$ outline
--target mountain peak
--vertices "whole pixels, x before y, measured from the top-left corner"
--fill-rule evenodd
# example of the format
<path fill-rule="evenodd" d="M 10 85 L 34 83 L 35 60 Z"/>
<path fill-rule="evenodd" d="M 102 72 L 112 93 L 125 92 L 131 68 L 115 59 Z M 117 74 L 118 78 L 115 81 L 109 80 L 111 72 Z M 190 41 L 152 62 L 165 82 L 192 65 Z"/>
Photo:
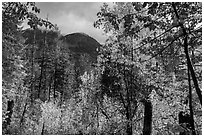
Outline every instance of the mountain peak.
<path fill-rule="evenodd" d="M 91 57 L 96 58 L 98 53 L 97 54 L 97 50 L 100 46 L 100 43 L 95 40 L 95 39 L 88 35 L 82 32 L 78 32 L 76 33 L 72 33 L 67 35 L 62 38 L 62 40 L 66 43 L 68 48 L 72 51 L 76 53 L 86 53 L 90 55 Z"/>

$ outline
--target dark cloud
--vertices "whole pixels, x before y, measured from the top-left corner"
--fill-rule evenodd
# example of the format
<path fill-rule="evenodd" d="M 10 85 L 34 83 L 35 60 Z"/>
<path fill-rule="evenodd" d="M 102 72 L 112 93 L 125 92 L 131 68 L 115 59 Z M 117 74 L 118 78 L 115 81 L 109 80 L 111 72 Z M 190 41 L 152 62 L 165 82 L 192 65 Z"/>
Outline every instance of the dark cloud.
<path fill-rule="evenodd" d="M 75 32 L 82 32 L 86 33 L 102 43 L 105 41 L 105 36 L 102 35 L 102 31 L 95 28 L 93 26 L 94 21 L 96 21 L 97 17 L 96 15 L 99 10 L 102 3 L 96 2 L 41 2 L 37 3 L 37 5 L 41 10 L 40 17 L 45 18 L 47 17 L 47 13 L 49 19 L 52 23 L 57 24 L 61 31 L 64 35 Z"/>

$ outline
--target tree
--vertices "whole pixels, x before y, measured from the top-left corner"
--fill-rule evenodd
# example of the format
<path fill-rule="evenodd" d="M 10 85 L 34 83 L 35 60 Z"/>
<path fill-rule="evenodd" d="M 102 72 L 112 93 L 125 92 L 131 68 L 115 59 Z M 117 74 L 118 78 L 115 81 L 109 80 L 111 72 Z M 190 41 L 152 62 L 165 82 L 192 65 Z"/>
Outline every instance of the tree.
<path fill-rule="evenodd" d="M 107 6 L 109 5 L 104 4 L 100 12 L 97 14 L 99 19 L 95 22 L 95 27 L 100 27 L 104 29 L 104 31 L 111 34 L 107 41 L 102 50 L 102 63 L 105 67 L 104 73 L 102 76 L 102 90 L 109 96 L 113 98 L 117 98 L 121 103 L 126 112 L 127 123 L 126 132 L 128 134 L 133 134 L 132 123 L 135 114 L 137 109 L 137 105 L 139 101 L 143 98 L 148 100 L 147 97 L 151 91 L 144 89 L 149 86 L 146 84 L 144 79 L 142 78 L 141 71 L 140 63 L 138 59 L 139 55 L 137 51 L 135 53 L 135 45 L 138 38 L 134 36 L 130 30 L 131 23 L 125 21 L 131 20 L 132 17 L 130 16 L 134 10 L 131 3 L 116 3 L 112 10 Z M 145 106 L 149 103 L 144 103 Z"/>
<path fill-rule="evenodd" d="M 23 83 L 23 79 L 24 79 L 26 75 L 25 60 L 22 59 L 22 55 L 23 53 L 22 49 L 24 48 L 23 41 L 21 34 L 21 29 L 19 26 L 29 12 L 27 7 L 35 7 L 34 3 L 29 3 L 25 4 L 8 2 L 7 4 L 6 2 L 1 4 L 3 5 L 2 9 L 2 54 L 2 64 L 3 70 L 2 68 L 3 78 L 2 90 L 3 98 L 3 104 L 9 100 L 14 101 L 13 106 L 13 113 L 10 113 L 10 119 L 12 119 L 11 123 L 12 122 L 13 122 L 12 118 L 16 116 L 16 111 L 15 111 L 18 107 L 22 106 L 17 103 L 16 102 L 24 100 L 24 96 L 26 96 L 26 87 Z M 5 113 L 4 109 L 3 109 L 3 113 Z M 9 131 L 9 128 L 5 129 Z M 4 107 L 2 108 L 7 108 L 8 107 Z M 10 108 L 9 106 L 8 109 Z"/>
<path fill-rule="evenodd" d="M 152 127 L 151 128 L 152 124 L 152 103 L 150 101 L 146 100 L 144 100 L 145 111 L 144 109 L 145 113 L 144 111 L 144 122 L 143 135 L 151 135 Z"/>
<path fill-rule="evenodd" d="M 189 55 L 190 55 L 188 50 L 189 48 L 188 43 L 193 43 L 191 42 L 195 41 L 190 38 L 194 37 L 194 39 L 200 39 L 199 37 L 200 33 L 196 34 L 192 34 L 196 31 L 200 31 L 198 26 L 200 21 L 200 12 L 201 8 L 199 3 L 144 3 L 143 6 L 147 8 L 150 15 L 152 15 L 152 19 L 154 17 L 157 19 L 150 21 L 143 21 L 146 22 L 145 27 L 148 27 L 153 30 L 157 30 L 157 28 L 164 29 L 163 33 L 160 33 L 160 35 L 156 35 L 151 39 L 146 41 L 152 42 L 158 45 L 157 39 L 161 37 L 165 37 L 167 33 L 167 37 L 162 40 L 168 40 L 166 41 L 172 42 L 165 47 L 154 55 L 155 58 L 157 56 L 166 50 L 168 50 L 168 46 L 173 50 L 177 48 L 178 49 L 182 47 L 177 46 L 180 44 L 176 44 L 179 40 L 180 42 L 179 43 L 183 45 L 184 49 L 184 51 L 187 61 L 187 63 L 190 69 L 191 75 L 193 78 L 195 88 L 201 104 L 202 100 L 201 90 L 199 88 L 198 84 L 197 79 L 195 76 L 195 72 L 192 66 L 191 60 Z M 173 64 L 171 65 L 175 66 L 175 62 L 177 65 L 178 63 L 179 62 L 174 59 L 173 59 Z M 172 17 L 161 20 L 160 19 L 165 16 L 168 17 Z M 172 32 L 174 37 L 172 40 L 172 36 L 168 36 L 168 33 L 172 35 Z M 198 41 L 195 45 L 199 44 L 199 42 Z M 171 45 L 173 45 L 174 43 L 174 47 L 172 48 Z M 175 68 L 176 71 L 179 68 Z M 189 83 L 189 89 L 191 85 Z M 191 10 L 193 12 L 188 12 Z M 182 14 L 182 17 L 179 16 Z M 169 5 L 168 7 L 166 6 Z M 139 7 L 134 7 L 137 8 Z M 170 7 L 169 9 L 167 8 Z M 165 24 L 164 26 L 162 25 Z M 183 61 L 178 61 L 181 62 Z"/>
<path fill-rule="evenodd" d="M 41 25 L 46 21 L 37 17 L 35 14 L 41 12 L 35 5 L 35 3 L 31 2 L 26 3 L 14 2 L 5 2 L 1 5 L 3 5 L 2 10 L 2 48 L 3 62 L 2 60 L 3 74 L 3 104 L 6 104 L 7 100 L 15 101 L 13 108 L 13 113 L 9 117 L 12 119 L 11 122 L 13 126 L 7 127 L 6 131 L 7 130 L 11 131 L 16 129 L 12 128 L 18 124 L 18 119 L 20 119 L 20 125 L 21 125 L 23 117 L 27 104 L 28 100 L 27 98 L 29 93 L 28 90 L 28 85 L 26 85 L 24 81 L 26 77 L 27 73 L 27 69 L 25 66 L 28 60 L 24 58 L 26 45 L 24 43 L 24 39 L 22 36 L 22 29 L 21 24 L 26 18 L 28 21 L 28 25 L 31 27 L 36 27 L 36 22 Z M 23 115 L 20 114 L 19 110 L 23 110 Z M 6 110 L 3 109 L 4 114 Z M 48 24 L 52 24 L 49 21 Z"/>
<path fill-rule="evenodd" d="M 165 23 L 167 27 L 168 25 L 170 26 L 166 28 L 164 27 L 165 31 L 160 35 L 159 35 L 152 40 L 156 40 L 155 38 L 161 37 L 167 34 L 169 33 L 167 32 L 174 33 L 174 36 L 176 36 L 176 33 L 181 42 L 180 42 L 183 46 L 188 66 L 191 73 L 191 74 L 198 97 L 199 97 L 200 103 L 202 106 L 202 99 L 201 90 L 200 90 L 193 66 L 191 62 L 188 43 L 192 43 L 193 40 L 190 38 L 194 37 L 194 39 L 199 39 L 199 35 L 201 34 L 194 34 L 193 35 L 194 31 L 199 31 L 199 29 L 198 25 L 200 21 L 199 14 L 200 16 L 200 7 L 199 3 L 149 3 L 148 9 L 151 11 L 150 14 L 154 16 L 156 15 L 157 20 L 152 21 L 152 24 L 148 27 L 152 27 L 150 29 L 154 28 L 154 29 L 158 27 L 159 25 L 161 29 L 162 27 L 161 23 L 154 23 L 154 21 L 157 21 L 165 14 L 165 16 L 173 17 L 169 20 L 173 21 L 168 21 L 168 20 L 168 19 L 164 22 L 171 22 L 169 24 Z M 177 38 L 173 37 L 175 38 L 173 39 L 168 36 L 167 35 L 166 41 L 171 41 L 170 45 L 177 42 Z M 167 12 L 165 13 L 163 9 L 167 5 L 171 6 L 171 8 L 167 10 L 172 11 L 172 12 L 165 11 Z M 192 129 L 192 133 L 195 134 L 193 121 L 192 123 L 191 121 Z M 193 116 L 191 105 L 191 104 L 189 104 L 191 112 L 191 120 Z M 171 32 L 172 31 L 174 27 L 178 30 L 177 31 Z M 191 86 L 189 82 L 189 95 L 191 91 L 190 90 Z M 179 46 L 175 45 L 173 46 L 176 48 Z M 193 12 L 189 12 L 190 9 Z M 199 18 L 195 18 L 196 15 Z M 146 3 L 144 5 L 146 8 Z M 182 14 L 182 17 L 179 16 Z M 196 44 L 195 45 L 199 44 L 199 42 Z M 178 33 L 180 33 L 180 37 L 179 35 Z M 151 26 L 154 25 L 154 27 Z M 163 49 L 166 50 L 166 48 Z M 188 77 L 190 77 L 189 74 Z M 188 102 L 191 103 L 193 102 Z"/>
<path fill-rule="evenodd" d="M 97 13 L 98 19 L 94 25 L 99 28 L 103 29 L 109 36 L 109 44 L 107 49 L 105 49 L 105 53 L 107 57 L 106 62 L 114 58 L 114 62 L 119 60 L 118 57 L 113 57 L 113 55 L 123 55 L 124 59 L 124 53 L 128 54 L 127 49 L 133 47 L 133 53 L 140 56 L 133 57 L 137 62 L 140 69 L 146 71 L 142 71 L 142 76 L 153 86 L 157 93 L 161 95 L 161 91 L 168 95 L 168 88 L 172 87 L 173 83 L 174 90 L 178 90 L 177 82 L 180 81 L 180 82 L 185 80 L 184 77 L 181 77 L 181 73 L 186 75 L 187 69 L 178 68 L 184 64 L 183 59 L 187 59 L 190 66 L 190 60 L 188 50 L 179 45 L 186 45 L 187 40 L 184 40 L 185 35 L 184 30 L 189 30 L 188 35 L 189 38 L 188 43 L 194 43 L 193 37 L 198 40 L 197 44 L 200 45 L 200 33 L 194 35 L 194 32 L 199 32 L 200 30 L 199 24 L 201 21 L 200 14 L 201 9 L 200 3 L 176 3 L 176 7 L 180 10 L 174 8 L 172 3 L 116 3 L 113 8 L 109 8 L 107 4 L 104 4 L 100 12 Z M 191 66 L 191 72 L 193 79 L 196 91 L 201 103 L 201 93 L 195 77 L 194 71 Z M 184 94 L 180 88 L 179 90 L 180 96 L 179 100 L 185 100 L 186 93 Z M 176 14 L 177 10 L 184 16 L 183 18 L 178 20 L 179 17 Z M 124 38 L 126 37 L 132 42 L 132 38 L 136 41 L 135 43 L 128 45 L 129 40 Z M 127 42 L 124 44 L 115 44 L 120 41 L 124 40 Z M 151 73 L 150 77 L 147 76 L 148 73 Z M 119 47 L 124 49 L 122 50 L 118 50 Z M 183 30 L 182 24 L 184 24 L 184 28 Z M 182 87 L 186 87 L 183 84 Z M 125 48 L 125 44 L 127 47 Z M 110 54 L 114 52 L 114 54 Z"/>
<path fill-rule="evenodd" d="M 197 38 L 199 36 L 195 36 L 194 32 L 200 31 L 200 29 L 198 25 L 201 21 L 199 17 L 201 12 L 201 8 L 199 3 L 144 3 L 143 6 L 147 8 L 148 8 L 148 12 L 152 18 L 151 20 L 144 20 L 145 24 L 144 23 L 144 27 L 148 27 L 151 30 L 157 30 L 157 28 L 161 29 L 163 32 L 158 35 L 153 34 L 155 35 L 149 37 L 150 40 L 146 41 L 152 43 L 152 42 L 156 44 L 158 38 L 163 37 L 166 35 L 167 37 L 163 39 L 170 43 L 165 47 L 158 53 L 154 54 L 157 55 L 164 51 L 163 50 L 167 49 L 167 47 L 174 43 L 178 41 L 183 41 L 182 45 L 184 45 L 184 52 L 186 56 L 187 61 L 190 67 L 190 71 L 194 82 L 196 91 L 199 97 L 200 102 L 202 102 L 202 98 L 201 91 L 198 84 L 194 69 L 193 69 L 189 55 L 188 48 L 188 38 L 186 37 L 193 37 Z M 184 15 L 180 18 L 179 13 Z M 175 7 L 179 8 L 180 12 L 178 13 L 178 9 Z M 163 20 L 163 17 L 171 17 L 169 18 L 164 18 Z M 173 37 L 169 36 L 169 34 L 173 35 Z M 185 31 L 188 29 L 189 32 Z M 197 17 L 199 18 L 194 18 Z"/>

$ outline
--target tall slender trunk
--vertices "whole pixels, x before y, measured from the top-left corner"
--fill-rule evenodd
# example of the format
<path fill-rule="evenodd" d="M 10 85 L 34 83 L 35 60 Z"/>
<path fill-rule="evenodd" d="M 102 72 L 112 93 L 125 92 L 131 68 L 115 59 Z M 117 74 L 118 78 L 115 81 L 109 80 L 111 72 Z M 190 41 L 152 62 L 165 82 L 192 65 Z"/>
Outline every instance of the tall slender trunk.
<path fill-rule="evenodd" d="M 46 72 L 46 65 L 44 65 L 45 59 L 45 51 L 47 43 L 46 44 L 47 39 L 46 41 L 47 35 L 47 31 L 48 23 L 47 25 L 48 19 L 48 14 L 46 20 L 47 18 L 47 21 L 45 25 L 46 29 L 45 27 L 44 42 L 43 40 L 42 54 L 41 69 L 40 78 L 39 85 L 38 94 L 38 98 L 40 98 L 41 88 L 43 76 L 43 73 L 45 74 L 45 72 L 43 72 L 45 70 Z M 42 99 L 44 100 L 45 95 L 45 91 L 43 92 L 44 94 Z M 45 86 L 46 84 L 46 79 L 45 80 Z M 46 89 L 45 87 L 44 91 Z M 44 77 L 46 78 L 46 76 Z"/>
<path fill-rule="evenodd" d="M 98 103 L 96 103 L 97 111 L 96 109 L 97 113 L 97 128 L 99 131 L 99 123 L 100 125 L 99 120 L 99 107 Z"/>
<path fill-rule="evenodd" d="M 132 120 L 131 111 L 131 107 L 130 94 L 128 89 L 127 91 L 127 102 L 126 113 L 127 123 L 126 132 L 128 135 L 132 135 L 133 134 L 132 127 Z"/>
<path fill-rule="evenodd" d="M 74 57 L 75 62 L 74 65 L 74 81 L 76 82 L 73 83 L 74 93 L 75 93 L 79 92 L 80 82 L 80 77 L 79 79 L 80 73 L 80 65 L 79 58 L 80 60 L 79 56 L 81 56 L 79 54 L 75 54 Z"/>
<path fill-rule="evenodd" d="M 195 75 L 195 72 L 192 65 L 188 52 L 187 41 L 187 35 L 184 40 L 184 45 L 185 43 L 184 47 L 184 51 L 186 55 L 188 66 L 189 70 L 191 73 L 192 79 L 194 83 L 195 88 L 200 101 L 201 106 L 202 104 L 202 96 L 201 91 L 199 87 L 197 79 Z"/>
<path fill-rule="evenodd" d="M 194 135 L 196 135 L 194 123 L 193 113 L 192 98 L 191 82 L 189 67 L 188 65 L 188 75 L 189 89 L 189 102 L 190 116 L 190 121 L 192 133 Z"/>
<path fill-rule="evenodd" d="M 41 135 L 44 135 L 45 123 L 44 121 L 43 124 L 41 132 Z"/>
<path fill-rule="evenodd" d="M 47 89 L 47 82 L 48 84 L 47 79 L 47 73 L 46 75 L 47 71 L 47 64 L 45 60 L 44 73 L 44 79 L 43 92 L 43 101 L 46 101 L 47 99 L 46 93 Z"/>
<path fill-rule="evenodd" d="M 62 99 L 60 99 L 62 104 L 63 101 L 64 99 L 64 91 L 65 87 L 64 89 L 65 85 L 64 82 L 65 84 L 65 74 L 63 72 L 62 81 L 62 85 L 61 89 L 62 87 L 60 94 L 61 94 L 60 98 Z"/>
<path fill-rule="evenodd" d="M 43 53 L 42 57 L 43 55 L 41 62 L 41 68 L 40 77 L 38 89 L 38 98 L 40 98 L 41 88 L 43 75 L 44 63 L 44 47 L 43 49 Z"/>
<path fill-rule="evenodd" d="M 33 78 L 34 72 L 34 47 L 36 43 L 36 31 L 34 28 L 33 33 L 33 42 L 31 50 L 31 91 L 30 96 L 31 94 L 30 99 L 31 97 L 31 104 L 33 102 L 34 98 L 34 76 Z"/>
<path fill-rule="evenodd" d="M 151 135 L 152 129 L 152 106 L 151 101 L 145 99 L 144 102 L 144 118 L 143 131 L 143 135 Z"/>
<path fill-rule="evenodd" d="M 22 126 L 24 121 L 24 117 L 26 112 L 27 104 L 27 100 L 24 106 L 23 111 L 23 112 L 21 116 L 20 122 L 20 126 L 21 134 L 23 133 L 23 127 Z"/>
<path fill-rule="evenodd" d="M 26 112 L 27 105 L 27 101 L 24 106 L 22 115 L 20 121 L 20 125 L 24 124 L 23 123 L 24 116 Z"/>
<path fill-rule="evenodd" d="M 132 127 L 132 122 L 130 113 L 128 111 L 126 112 L 127 124 L 126 131 L 127 135 L 132 135 L 133 134 Z"/>
<path fill-rule="evenodd" d="M 48 101 L 50 101 L 50 97 L 52 85 L 52 76 L 50 76 L 49 86 L 48 95 Z"/>
<path fill-rule="evenodd" d="M 133 134 L 132 127 L 132 122 L 131 107 L 131 102 L 130 98 L 131 100 L 130 94 L 131 96 L 130 90 L 132 89 L 128 88 L 129 84 L 128 77 L 129 77 L 126 73 L 126 72 L 125 70 L 123 75 L 124 75 L 125 88 L 127 93 L 126 94 L 127 105 L 125 106 L 124 106 L 126 110 L 126 121 L 127 119 L 126 131 L 127 135 L 131 135 Z M 124 66 L 125 68 L 125 65 Z"/>
<path fill-rule="evenodd" d="M 183 24 L 179 22 L 179 24 L 182 29 L 184 36 L 184 52 L 186 56 L 187 61 L 189 66 L 189 69 L 191 73 L 192 79 L 193 80 L 197 95 L 198 95 L 200 102 L 201 106 L 202 104 L 202 98 L 201 89 L 199 87 L 198 82 L 196 77 L 195 72 L 192 65 L 189 55 L 188 50 L 188 40 L 187 42 L 188 38 L 188 35 L 185 28 Z M 173 1 L 172 6 L 174 11 L 177 19 L 179 20 L 180 18 L 178 13 L 176 7 L 175 3 Z"/>
<path fill-rule="evenodd" d="M 53 96 L 55 100 L 56 94 L 56 79 L 57 65 L 57 58 L 55 62 L 54 76 L 54 83 L 53 88 L 54 86 L 53 91 Z"/>

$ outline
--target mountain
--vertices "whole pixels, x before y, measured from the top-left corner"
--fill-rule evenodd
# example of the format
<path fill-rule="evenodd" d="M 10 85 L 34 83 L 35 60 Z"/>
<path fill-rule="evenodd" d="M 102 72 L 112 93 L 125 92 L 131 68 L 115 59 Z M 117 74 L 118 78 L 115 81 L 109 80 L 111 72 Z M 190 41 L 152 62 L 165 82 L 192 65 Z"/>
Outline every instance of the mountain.
<path fill-rule="evenodd" d="M 100 47 L 100 43 L 95 40 L 95 39 L 84 33 L 73 33 L 62 37 L 63 42 L 64 42 L 69 49 L 73 52 L 77 54 L 82 54 L 86 53 L 86 54 L 90 55 L 92 61 L 96 61 L 98 53 L 97 50 Z"/>

